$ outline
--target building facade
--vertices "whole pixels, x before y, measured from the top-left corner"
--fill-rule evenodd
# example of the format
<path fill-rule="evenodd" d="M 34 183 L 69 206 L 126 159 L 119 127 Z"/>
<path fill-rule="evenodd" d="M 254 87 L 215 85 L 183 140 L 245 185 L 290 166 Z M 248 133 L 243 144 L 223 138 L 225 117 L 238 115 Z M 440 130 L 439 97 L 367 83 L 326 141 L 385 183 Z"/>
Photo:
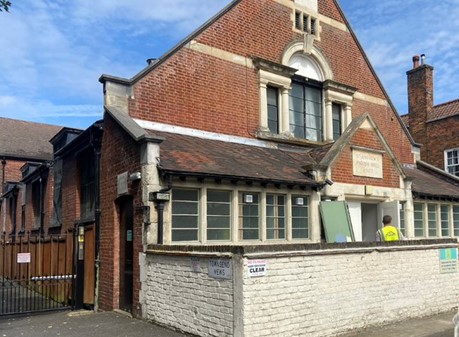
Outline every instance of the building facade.
<path fill-rule="evenodd" d="M 130 80 L 103 74 L 105 113 L 101 160 L 100 286 L 99 303 L 102 309 L 121 308 L 149 320 L 203 336 L 330 335 L 372 324 L 451 309 L 457 296 L 457 273 L 444 274 L 435 266 L 445 250 L 457 253 L 459 187 L 455 178 L 419 161 L 419 147 L 403 124 L 336 1 L 332 0 L 236 0 L 162 57 L 151 62 Z M 383 214 L 390 214 L 411 241 L 392 245 L 373 242 Z M 397 261 L 397 287 L 407 290 L 393 301 L 373 296 L 394 273 L 383 265 L 388 258 Z M 337 296 L 332 280 L 337 280 L 340 301 L 357 310 L 344 310 L 342 320 L 332 321 L 337 313 L 324 313 Z M 412 253 L 428 262 L 420 268 L 416 283 L 412 278 Z M 363 287 L 355 286 L 354 280 L 363 276 L 370 281 Z M 448 295 L 431 297 L 432 287 Z M 435 190 L 424 182 L 438 182 Z M 296 296 L 300 288 L 307 296 Z M 382 292 L 391 291 L 394 282 Z M 429 279 L 443 280 L 430 284 Z"/>
<path fill-rule="evenodd" d="M 404 122 L 409 129 L 415 141 L 422 144 L 421 157 L 422 160 L 438 168 L 457 176 L 459 171 L 458 152 L 459 144 L 458 127 L 459 105 L 459 100 L 452 101 L 434 105 L 434 68 L 426 63 L 424 55 L 413 57 L 413 69 L 407 72 L 408 86 L 409 110 L 408 114 L 402 116 Z M 442 142 L 438 141 L 441 136 Z"/>

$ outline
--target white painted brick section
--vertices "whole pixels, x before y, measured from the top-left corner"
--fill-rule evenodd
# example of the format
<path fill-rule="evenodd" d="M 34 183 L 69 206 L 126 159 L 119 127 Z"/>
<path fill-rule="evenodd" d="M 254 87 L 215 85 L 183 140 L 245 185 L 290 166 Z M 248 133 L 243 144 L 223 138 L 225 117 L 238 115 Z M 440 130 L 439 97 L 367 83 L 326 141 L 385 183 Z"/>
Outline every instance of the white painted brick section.
<path fill-rule="evenodd" d="M 191 267 L 191 258 L 187 256 L 181 257 L 147 254 L 145 259 L 146 277 L 142 286 L 144 315 L 146 319 L 190 333 L 202 336 L 233 336 L 233 280 L 219 279 L 208 277 L 208 258 L 199 259 L 200 271 L 196 273 Z"/>
<path fill-rule="evenodd" d="M 440 274 L 439 249 L 426 250 L 407 250 L 388 252 L 374 250 L 370 253 L 359 253 L 267 258 L 267 276 L 251 278 L 245 272 L 243 284 L 244 318 L 244 336 L 330 336 L 349 330 L 382 323 L 427 315 L 451 309 L 458 305 L 459 285 L 458 273 Z M 244 262 L 246 270 L 247 258 Z"/>

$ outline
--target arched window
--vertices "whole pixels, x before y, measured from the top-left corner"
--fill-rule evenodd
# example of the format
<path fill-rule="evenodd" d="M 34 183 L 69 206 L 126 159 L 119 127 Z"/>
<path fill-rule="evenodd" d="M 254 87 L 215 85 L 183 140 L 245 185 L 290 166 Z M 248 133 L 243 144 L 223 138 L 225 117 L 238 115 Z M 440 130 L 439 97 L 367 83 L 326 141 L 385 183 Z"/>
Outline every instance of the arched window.
<path fill-rule="evenodd" d="M 301 54 L 296 54 L 289 60 L 289 66 L 298 70 L 292 80 L 291 89 L 289 95 L 289 130 L 294 137 L 319 142 L 323 140 L 323 99 L 322 95 L 323 87 L 323 76 L 321 71 L 317 64 L 310 58 Z"/>
<path fill-rule="evenodd" d="M 294 138 L 315 142 L 332 141 L 337 140 L 350 122 L 352 117 L 351 110 L 353 98 L 356 89 L 333 81 L 333 72 L 324 55 L 315 47 L 304 42 L 297 41 L 287 46 L 280 64 L 260 59 L 254 59 L 254 65 L 258 69 L 260 90 L 260 121 L 259 136 L 263 137 L 289 139 Z"/>

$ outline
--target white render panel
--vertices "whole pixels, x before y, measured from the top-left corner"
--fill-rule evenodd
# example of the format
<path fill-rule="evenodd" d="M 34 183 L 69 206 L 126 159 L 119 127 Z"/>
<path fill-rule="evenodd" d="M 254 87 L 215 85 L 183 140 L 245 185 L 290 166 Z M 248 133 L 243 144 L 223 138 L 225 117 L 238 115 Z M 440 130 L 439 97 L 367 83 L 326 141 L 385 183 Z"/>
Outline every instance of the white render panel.
<path fill-rule="evenodd" d="M 267 259 L 268 276 L 256 278 L 244 277 L 244 307 L 245 317 L 244 336 L 333 336 L 338 333 L 384 323 L 433 314 L 453 309 L 457 306 L 459 274 L 439 274 L 439 248 L 429 250 L 387 251 L 375 251 L 365 253 L 286 257 Z"/>
<path fill-rule="evenodd" d="M 144 318 L 182 331 L 202 336 L 234 336 L 238 337 L 277 336 L 299 336 L 322 337 L 332 336 L 352 330 L 449 311 L 456 307 L 459 294 L 459 273 L 440 273 L 440 249 L 446 245 L 414 246 L 371 247 L 367 246 L 343 249 L 307 250 L 266 253 L 234 254 L 232 259 L 233 271 L 233 280 L 215 279 L 208 276 L 208 258 L 191 252 L 186 255 L 169 256 L 157 251 L 147 252 L 145 260 L 145 273 L 142 286 Z M 249 260 L 262 260 L 266 268 L 265 276 L 251 277 L 247 271 Z M 221 258 L 221 253 L 215 253 L 215 258 Z M 447 247 L 456 247 L 450 243 Z"/>
<path fill-rule="evenodd" d="M 233 280 L 212 278 L 208 276 L 208 265 L 209 258 L 199 258 L 192 260 L 191 256 L 182 256 L 178 257 L 147 254 L 145 260 L 147 273 L 145 282 L 142 286 L 144 302 L 143 307 L 145 311 L 143 315 L 145 319 L 183 331 L 201 336 L 233 336 Z"/>

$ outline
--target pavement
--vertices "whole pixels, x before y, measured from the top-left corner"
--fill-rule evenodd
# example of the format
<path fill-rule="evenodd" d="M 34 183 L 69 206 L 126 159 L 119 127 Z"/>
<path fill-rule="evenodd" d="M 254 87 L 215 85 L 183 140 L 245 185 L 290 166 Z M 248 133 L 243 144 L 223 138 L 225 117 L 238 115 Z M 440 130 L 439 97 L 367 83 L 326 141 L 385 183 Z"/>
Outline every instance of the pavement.
<path fill-rule="evenodd" d="M 84 337 L 88 336 L 101 337 L 129 337 L 134 336 L 139 337 L 143 336 L 154 337 L 183 337 L 188 335 L 183 334 L 137 319 L 132 318 L 129 314 L 116 311 L 105 312 L 83 311 L 58 311 L 60 312 L 43 313 L 26 316 L 11 316 L 7 318 L 0 318 L 0 337 L 51 337 L 55 336 L 72 337 Z"/>
<path fill-rule="evenodd" d="M 182 337 L 188 336 L 141 320 L 135 319 L 124 313 L 116 311 L 106 312 L 81 311 L 67 312 L 63 311 L 29 316 L 0 318 L 0 337 L 50 337 L 54 336 L 77 337 L 93 336 L 102 337 L 147 337 Z M 340 335 L 340 337 L 453 337 L 455 326 L 452 320 L 457 311 L 452 311 L 422 318 L 411 319 L 387 326 L 375 327 L 357 332 Z"/>
<path fill-rule="evenodd" d="M 455 324 L 453 323 L 453 319 L 457 311 L 450 311 L 447 312 L 431 316 L 406 320 L 388 325 L 378 327 L 374 327 L 357 332 L 341 335 L 338 337 L 453 337 L 454 335 Z"/>

